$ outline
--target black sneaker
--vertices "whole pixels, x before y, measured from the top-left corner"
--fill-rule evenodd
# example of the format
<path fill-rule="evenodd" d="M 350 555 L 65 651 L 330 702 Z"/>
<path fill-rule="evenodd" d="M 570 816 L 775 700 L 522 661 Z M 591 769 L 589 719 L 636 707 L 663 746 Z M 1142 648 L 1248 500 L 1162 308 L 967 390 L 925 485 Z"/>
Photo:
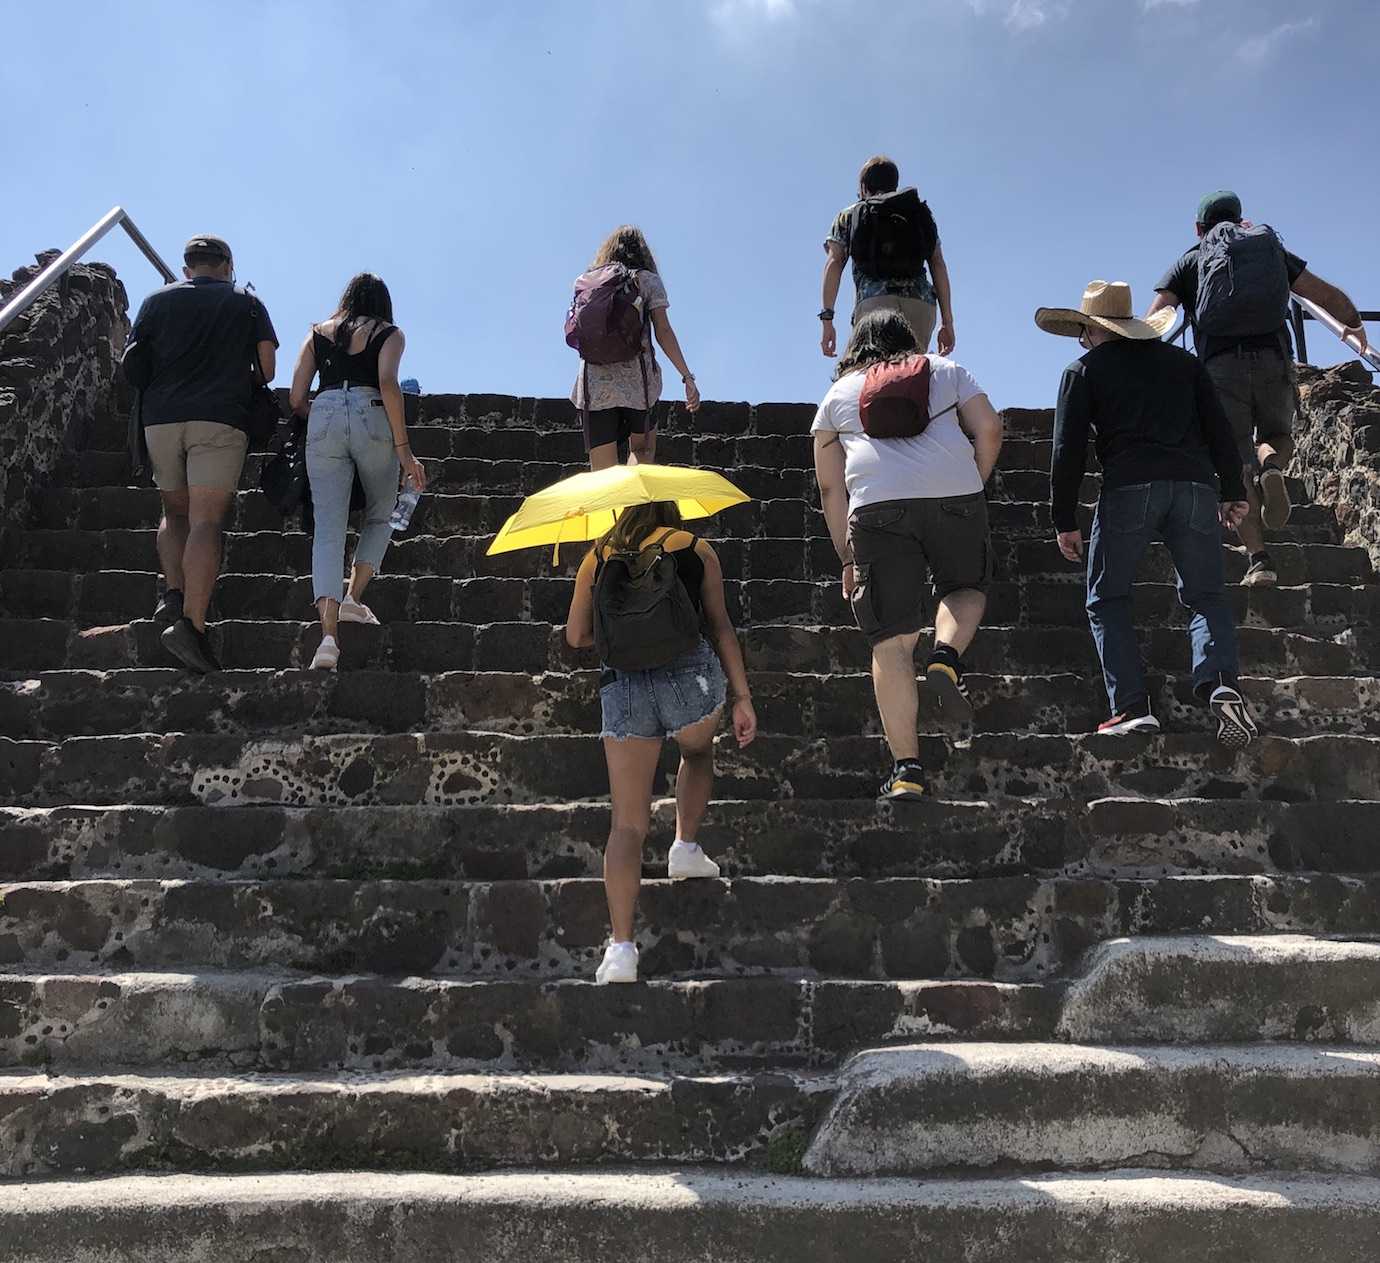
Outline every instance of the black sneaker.
<path fill-rule="evenodd" d="M 1261 500 L 1261 516 L 1263 525 L 1270 529 L 1280 530 L 1288 524 L 1292 510 L 1292 506 L 1284 473 L 1278 467 L 1271 465 L 1265 467 L 1260 474 L 1258 482 Z"/>
<path fill-rule="evenodd" d="M 963 667 L 955 653 L 938 650 L 930 655 L 925 672 L 925 692 L 939 712 L 941 721 L 947 725 L 960 726 L 971 723 L 975 713 L 965 684 Z"/>
<path fill-rule="evenodd" d="M 160 640 L 164 647 L 192 671 L 203 674 L 222 670 L 212 650 L 206 632 L 198 632 L 189 619 L 182 617 L 160 635 Z"/>
<path fill-rule="evenodd" d="M 924 768 L 918 760 L 903 760 L 895 763 L 891 774 L 879 791 L 879 800 L 920 801 L 925 797 L 927 792 L 924 782 Z"/>
<path fill-rule="evenodd" d="M 1158 732 L 1161 726 L 1158 720 L 1152 713 L 1149 700 L 1145 700 L 1129 706 L 1100 725 L 1097 730 L 1098 734 L 1107 735 L 1119 735 L 1140 732 Z"/>
<path fill-rule="evenodd" d="M 1217 741 L 1231 750 L 1242 750 L 1249 746 L 1258 734 L 1258 729 L 1250 714 L 1245 700 L 1235 687 L 1224 683 L 1215 687 L 1210 695 L 1209 706 L 1218 723 Z"/>
<path fill-rule="evenodd" d="M 175 623 L 184 616 L 184 597 L 182 591 L 175 589 L 166 589 L 154 612 L 154 621 L 168 626 Z"/>

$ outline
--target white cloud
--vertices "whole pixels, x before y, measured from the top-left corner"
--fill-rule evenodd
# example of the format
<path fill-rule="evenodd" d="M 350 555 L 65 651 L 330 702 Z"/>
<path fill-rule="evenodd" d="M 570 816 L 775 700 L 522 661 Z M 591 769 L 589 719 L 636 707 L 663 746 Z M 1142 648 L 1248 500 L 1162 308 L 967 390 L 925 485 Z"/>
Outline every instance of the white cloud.
<path fill-rule="evenodd" d="M 968 0 L 969 5 L 977 15 L 999 14 L 1008 29 L 1018 33 L 1037 29 L 1056 19 L 1067 17 L 1072 0 Z"/>
<path fill-rule="evenodd" d="M 1248 38 L 1237 49 L 1237 58 L 1250 65 L 1263 65 L 1273 57 L 1284 43 L 1299 34 L 1316 28 L 1319 24 L 1316 18 L 1311 17 L 1301 21 L 1283 23 L 1266 32 Z"/>
<path fill-rule="evenodd" d="M 797 10 L 796 0 L 715 0 L 710 9 L 711 18 L 719 25 L 730 28 L 736 28 L 746 22 L 766 20 L 775 21 L 795 17 Z"/>
<path fill-rule="evenodd" d="M 1160 7 L 1170 6 L 1182 8 L 1199 3 L 1199 0 L 1141 0 L 1142 9 L 1147 12 Z"/>

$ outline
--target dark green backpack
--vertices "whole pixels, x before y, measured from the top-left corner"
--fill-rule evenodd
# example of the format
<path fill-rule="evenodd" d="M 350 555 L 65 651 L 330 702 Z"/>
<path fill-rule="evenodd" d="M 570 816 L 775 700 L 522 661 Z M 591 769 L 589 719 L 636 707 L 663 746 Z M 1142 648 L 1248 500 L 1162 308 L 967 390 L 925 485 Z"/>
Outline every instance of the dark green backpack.
<path fill-rule="evenodd" d="M 603 665 L 622 671 L 642 671 L 664 666 L 695 648 L 701 637 L 701 617 L 680 577 L 674 553 L 666 551 L 659 541 L 637 552 L 617 552 L 598 562 L 594 583 L 594 630 L 596 647 Z"/>

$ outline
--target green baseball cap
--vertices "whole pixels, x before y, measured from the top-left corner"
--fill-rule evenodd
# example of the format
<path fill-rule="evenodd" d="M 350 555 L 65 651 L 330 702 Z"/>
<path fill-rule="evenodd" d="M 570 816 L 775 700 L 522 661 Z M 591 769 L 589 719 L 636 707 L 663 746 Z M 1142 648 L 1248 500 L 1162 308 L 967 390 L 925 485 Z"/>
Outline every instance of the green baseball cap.
<path fill-rule="evenodd" d="M 1241 201 L 1237 194 L 1229 190 L 1219 190 L 1203 196 L 1198 206 L 1196 222 L 1205 225 L 1211 225 L 1226 221 L 1240 221 L 1243 216 Z"/>

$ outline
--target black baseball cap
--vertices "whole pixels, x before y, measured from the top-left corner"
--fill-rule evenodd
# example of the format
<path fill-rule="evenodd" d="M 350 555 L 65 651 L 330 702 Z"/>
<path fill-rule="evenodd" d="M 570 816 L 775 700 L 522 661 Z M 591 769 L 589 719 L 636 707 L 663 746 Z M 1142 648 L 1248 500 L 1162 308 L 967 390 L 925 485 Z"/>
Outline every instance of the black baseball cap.
<path fill-rule="evenodd" d="M 184 260 L 192 256 L 217 256 L 227 262 L 233 262 L 233 255 L 227 242 L 222 238 L 207 234 L 200 234 L 188 240 L 184 248 Z"/>
<path fill-rule="evenodd" d="M 1223 222 L 1239 222 L 1243 216 L 1241 200 L 1235 192 L 1228 190 L 1219 190 L 1203 196 L 1198 206 L 1196 222 L 1205 225 L 1213 225 Z"/>

